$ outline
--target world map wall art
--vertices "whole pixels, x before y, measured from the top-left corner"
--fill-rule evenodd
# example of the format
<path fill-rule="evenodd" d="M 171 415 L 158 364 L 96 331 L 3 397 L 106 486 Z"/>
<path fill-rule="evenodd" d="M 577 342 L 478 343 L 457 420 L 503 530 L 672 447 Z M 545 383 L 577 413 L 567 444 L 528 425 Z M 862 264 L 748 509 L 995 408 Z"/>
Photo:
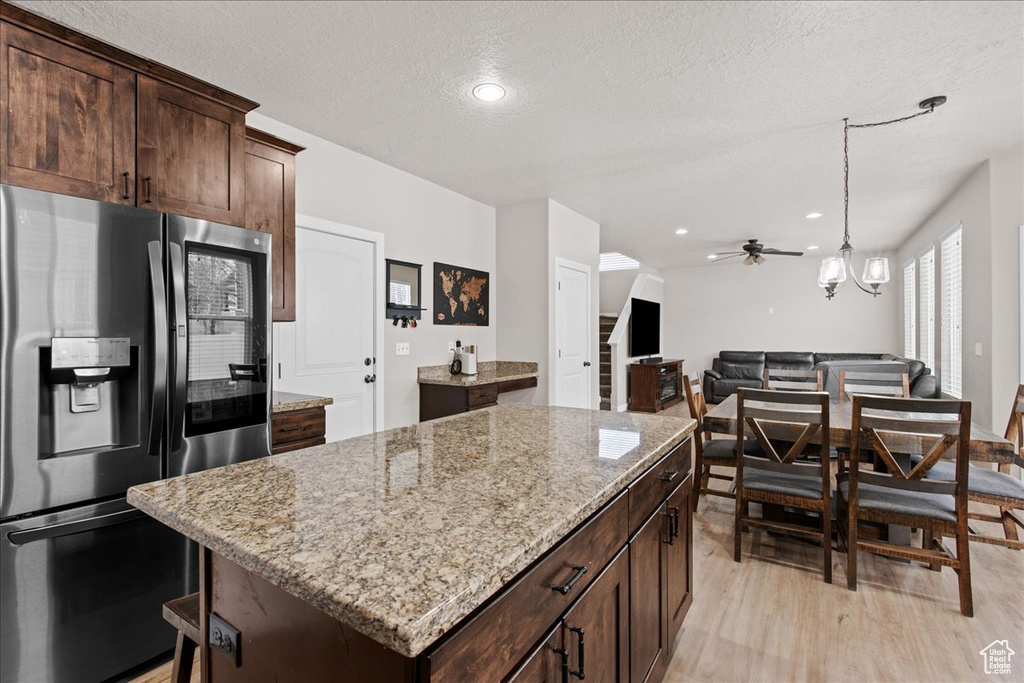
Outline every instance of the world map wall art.
<path fill-rule="evenodd" d="M 447 264 L 434 262 L 433 284 L 434 324 L 449 325 L 489 326 L 489 273 Z"/>

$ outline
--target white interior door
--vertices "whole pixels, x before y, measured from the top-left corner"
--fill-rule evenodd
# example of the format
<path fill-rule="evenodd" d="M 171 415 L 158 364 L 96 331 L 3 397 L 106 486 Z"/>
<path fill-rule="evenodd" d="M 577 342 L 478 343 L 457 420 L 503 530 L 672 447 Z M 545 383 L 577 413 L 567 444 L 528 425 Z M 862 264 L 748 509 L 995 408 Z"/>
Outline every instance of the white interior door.
<path fill-rule="evenodd" d="M 296 231 L 296 322 L 275 325 L 279 330 L 275 355 L 280 366 L 277 390 L 332 397 L 335 402 L 326 408 L 326 440 L 330 442 L 372 432 L 374 428 L 376 382 L 367 382 L 368 377 L 375 377 L 374 353 L 375 289 L 375 245 L 369 241 L 298 227 Z"/>
<path fill-rule="evenodd" d="M 590 391 L 591 377 L 591 357 L 589 345 L 591 333 L 590 270 L 587 266 L 559 260 L 556 266 L 556 285 L 555 318 L 556 342 L 555 395 L 552 404 L 567 407 L 592 408 Z"/>

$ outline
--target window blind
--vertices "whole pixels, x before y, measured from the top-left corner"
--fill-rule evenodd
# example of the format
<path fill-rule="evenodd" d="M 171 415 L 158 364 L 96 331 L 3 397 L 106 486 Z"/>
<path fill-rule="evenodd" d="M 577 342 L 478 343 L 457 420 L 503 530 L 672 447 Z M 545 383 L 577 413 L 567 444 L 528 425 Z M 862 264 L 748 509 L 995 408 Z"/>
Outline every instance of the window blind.
<path fill-rule="evenodd" d="M 904 358 L 917 358 L 917 317 L 916 294 L 916 263 L 912 260 L 904 265 L 904 291 L 903 295 L 904 303 Z"/>
<path fill-rule="evenodd" d="M 940 242 L 940 269 L 941 307 L 940 311 L 941 331 L 940 345 L 941 357 L 941 377 L 944 393 L 957 398 L 962 398 L 962 281 L 961 238 L 962 228 L 958 228 Z"/>
<path fill-rule="evenodd" d="M 919 340 L 920 344 L 919 355 L 921 360 L 930 368 L 934 370 L 935 365 L 935 252 L 933 247 L 919 257 L 919 287 L 920 295 L 918 309 Z"/>
<path fill-rule="evenodd" d="M 607 271 L 639 269 L 639 262 L 632 258 L 617 252 L 600 253 L 599 271 L 603 272 Z"/>

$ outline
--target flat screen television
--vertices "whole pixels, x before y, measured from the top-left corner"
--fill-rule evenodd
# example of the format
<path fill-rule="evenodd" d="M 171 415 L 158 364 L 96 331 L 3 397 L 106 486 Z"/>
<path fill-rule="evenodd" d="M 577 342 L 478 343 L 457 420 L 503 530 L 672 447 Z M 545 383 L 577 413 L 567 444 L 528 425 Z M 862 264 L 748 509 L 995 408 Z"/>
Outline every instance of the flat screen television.
<path fill-rule="evenodd" d="M 631 313 L 629 329 L 629 356 L 634 357 L 660 354 L 660 304 L 642 299 L 632 298 L 631 303 Z"/>

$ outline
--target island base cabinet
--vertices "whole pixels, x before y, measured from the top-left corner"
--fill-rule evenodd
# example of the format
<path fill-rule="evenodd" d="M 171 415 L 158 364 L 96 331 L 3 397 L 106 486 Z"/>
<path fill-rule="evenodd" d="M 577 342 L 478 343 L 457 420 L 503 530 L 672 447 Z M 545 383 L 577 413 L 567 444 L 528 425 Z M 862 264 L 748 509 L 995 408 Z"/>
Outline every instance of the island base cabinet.
<path fill-rule="evenodd" d="M 531 652 L 513 674 L 507 679 L 508 683 L 561 683 L 568 678 L 568 652 L 564 649 L 563 630 L 563 622 L 559 621 L 540 644 Z"/>
<path fill-rule="evenodd" d="M 568 655 L 569 674 L 572 679 L 601 682 L 618 682 L 625 683 L 629 680 L 629 609 L 629 574 L 628 551 L 624 548 L 602 574 L 586 591 L 564 617 L 564 640 Z"/>

